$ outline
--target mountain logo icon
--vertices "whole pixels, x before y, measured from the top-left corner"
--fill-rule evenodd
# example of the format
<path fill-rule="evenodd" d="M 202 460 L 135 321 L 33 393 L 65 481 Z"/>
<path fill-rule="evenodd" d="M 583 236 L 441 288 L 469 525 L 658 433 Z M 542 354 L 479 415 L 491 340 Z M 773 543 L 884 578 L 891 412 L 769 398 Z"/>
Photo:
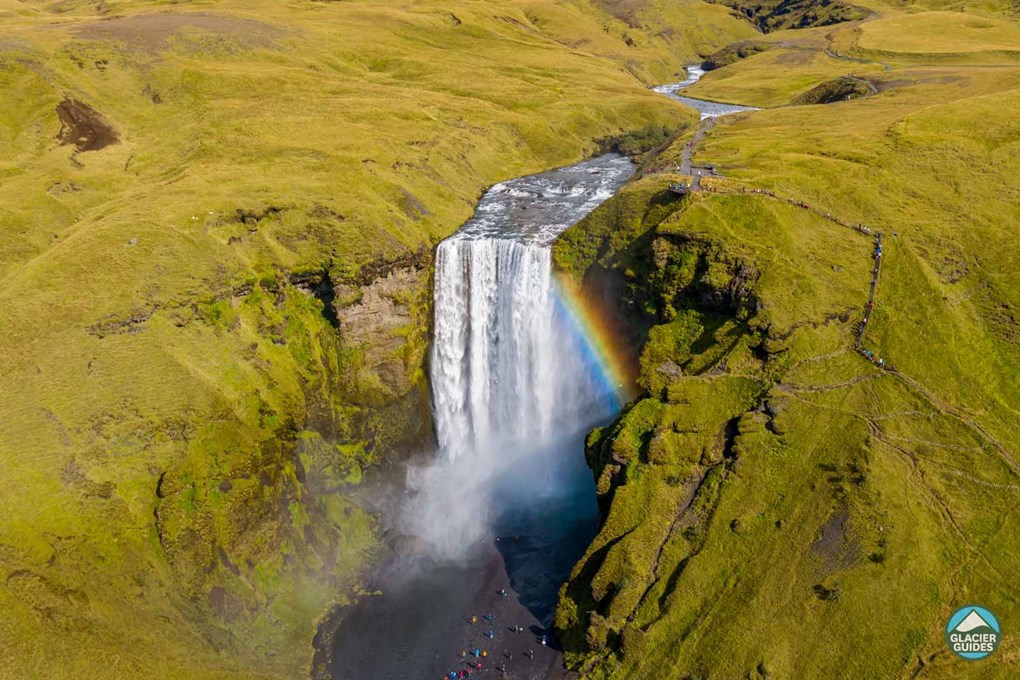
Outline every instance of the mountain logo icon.
<path fill-rule="evenodd" d="M 970 660 L 981 659 L 993 653 L 998 647 L 1001 640 L 1001 628 L 996 616 L 986 608 L 975 605 L 968 605 L 956 610 L 947 623 L 945 631 L 945 638 L 950 650 L 962 658 Z"/>

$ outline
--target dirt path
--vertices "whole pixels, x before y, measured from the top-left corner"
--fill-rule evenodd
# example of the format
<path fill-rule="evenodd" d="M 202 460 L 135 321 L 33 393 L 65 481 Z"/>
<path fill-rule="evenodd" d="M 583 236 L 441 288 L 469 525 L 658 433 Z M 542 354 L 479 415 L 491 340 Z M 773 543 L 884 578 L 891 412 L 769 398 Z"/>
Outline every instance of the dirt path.
<path fill-rule="evenodd" d="M 699 127 L 693 138 L 685 147 L 682 157 L 681 173 L 693 176 L 692 185 L 692 190 L 697 191 L 702 191 L 701 181 L 703 176 L 716 174 L 713 168 L 709 167 L 701 167 L 693 165 L 693 153 L 697 146 L 702 140 L 708 131 L 714 127 L 716 118 L 712 117 L 704 120 Z"/>
<path fill-rule="evenodd" d="M 882 62 L 874 61 L 852 57 L 838 53 L 830 47 L 824 49 L 826 56 L 843 61 L 868 65 L 869 64 L 874 64 L 882 66 L 885 71 L 890 71 L 893 69 L 892 65 Z"/>
<path fill-rule="evenodd" d="M 973 431 L 990 446 L 995 449 L 1012 470 L 1020 474 L 1020 467 L 1011 452 L 971 417 L 957 408 L 945 404 L 925 387 L 877 355 L 864 344 L 872 313 L 877 304 L 878 288 L 883 264 L 884 244 L 882 232 L 876 232 L 874 236 L 874 248 L 872 252 L 873 268 L 863 317 L 859 324 L 853 345 L 854 350 L 870 362 L 894 376 L 909 386 L 942 414 L 952 417 Z M 869 236 L 873 234 L 872 230 L 862 224 L 853 225 L 834 216 L 830 213 L 815 209 L 803 201 L 779 197 L 773 192 L 762 189 L 751 190 L 751 192 L 802 207 L 831 222 Z M 745 189 L 739 193 L 748 193 Z"/>
<path fill-rule="evenodd" d="M 952 417 L 976 433 L 987 444 L 993 448 L 1014 472 L 1020 475 L 1020 467 L 1012 453 L 969 415 L 957 408 L 944 403 L 926 388 L 915 380 L 895 368 L 890 368 L 890 372 L 898 379 L 907 385 L 931 404 L 942 414 Z"/>
<path fill-rule="evenodd" d="M 881 376 L 882 372 L 875 372 L 858 376 L 849 380 L 834 384 L 820 385 L 799 385 L 791 383 L 783 383 L 778 386 L 782 389 L 800 393 L 818 393 L 836 391 L 849 388 L 864 382 L 872 380 Z"/>
<path fill-rule="evenodd" d="M 682 152 L 680 170 L 681 174 L 696 176 L 696 181 L 701 177 L 700 171 L 709 169 L 693 166 L 693 157 L 694 151 L 697 146 L 703 139 L 706 133 L 715 126 L 715 117 L 703 119 L 693 138 L 686 143 Z"/>

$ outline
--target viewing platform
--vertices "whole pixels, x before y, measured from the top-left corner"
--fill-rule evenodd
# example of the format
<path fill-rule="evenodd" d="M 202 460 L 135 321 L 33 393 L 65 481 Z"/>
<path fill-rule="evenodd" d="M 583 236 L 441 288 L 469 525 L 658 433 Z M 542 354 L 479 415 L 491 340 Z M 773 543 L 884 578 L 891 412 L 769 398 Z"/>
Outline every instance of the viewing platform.
<path fill-rule="evenodd" d="M 679 195 L 685 195 L 694 191 L 698 190 L 697 182 L 697 178 L 688 177 L 684 179 L 669 183 L 668 188 L 670 192 Z"/>

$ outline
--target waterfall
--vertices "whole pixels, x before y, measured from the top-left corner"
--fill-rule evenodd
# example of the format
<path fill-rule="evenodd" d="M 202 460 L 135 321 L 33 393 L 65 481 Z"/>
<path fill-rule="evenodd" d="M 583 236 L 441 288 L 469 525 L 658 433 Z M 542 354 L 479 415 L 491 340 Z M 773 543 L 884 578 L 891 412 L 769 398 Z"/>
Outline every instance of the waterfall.
<path fill-rule="evenodd" d="M 572 356 L 560 350 L 555 326 L 549 247 L 504 239 L 456 239 L 447 240 L 438 249 L 436 262 L 435 331 L 432 360 L 432 375 L 436 426 L 440 447 L 446 455 L 456 458 L 486 449 L 489 445 L 515 439 L 539 441 L 548 435 L 558 397 L 567 399 L 563 377 Z"/>
<path fill-rule="evenodd" d="M 559 170 L 495 185 L 483 198 L 473 219 L 437 248 L 434 296 L 434 337 L 430 362 L 435 423 L 440 451 L 432 465 L 412 471 L 410 482 L 417 495 L 407 514 L 412 530 L 446 553 L 455 553 L 485 536 L 497 514 L 514 505 L 528 505 L 555 492 L 565 441 L 610 414 L 612 400 L 596 379 L 582 349 L 584 341 L 559 308 L 551 265 L 551 245 L 556 236 L 608 198 L 633 170 L 628 160 L 611 155 Z"/>

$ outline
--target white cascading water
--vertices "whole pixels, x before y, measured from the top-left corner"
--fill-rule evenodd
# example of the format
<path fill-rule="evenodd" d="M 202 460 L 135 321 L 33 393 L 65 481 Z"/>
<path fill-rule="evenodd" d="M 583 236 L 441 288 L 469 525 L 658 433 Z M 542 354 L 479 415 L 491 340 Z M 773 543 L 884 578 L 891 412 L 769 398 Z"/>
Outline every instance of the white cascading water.
<path fill-rule="evenodd" d="M 505 239 L 458 239 L 446 240 L 438 249 L 436 267 L 435 332 L 432 367 L 432 379 L 438 440 L 442 451 L 449 457 L 458 458 L 485 449 L 490 442 L 512 438 L 532 440 L 546 436 L 553 418 L 555 404 L 573 400 L 562 374 L 573 357 L 560 350 L 555 330 L 549 247 Z"/>
<path fill-rule="evenodd" d="M 431 380 L 439 454 L 432 465 L 411 471 L 410 486 L 417 492 L 406 517 L 412 531 L 427 540 L 441 555 L 456 556 L 489 534 L 498 515 L 515 506 L 527 506 L 557 492 L 562 443 L 613 412 L 616 396 L 605 391 L 584 348 L 585 339 L 568 323 L 558 304 L 551 264 L 551 245 L 554 238 L 608 198 L 633 171 L 629 160 L 610 154 L 564 169 L 498 184 L 485 194 L 472 220 L 438 247 L 435 266 L 434 335 L 431 359 Z"/>

